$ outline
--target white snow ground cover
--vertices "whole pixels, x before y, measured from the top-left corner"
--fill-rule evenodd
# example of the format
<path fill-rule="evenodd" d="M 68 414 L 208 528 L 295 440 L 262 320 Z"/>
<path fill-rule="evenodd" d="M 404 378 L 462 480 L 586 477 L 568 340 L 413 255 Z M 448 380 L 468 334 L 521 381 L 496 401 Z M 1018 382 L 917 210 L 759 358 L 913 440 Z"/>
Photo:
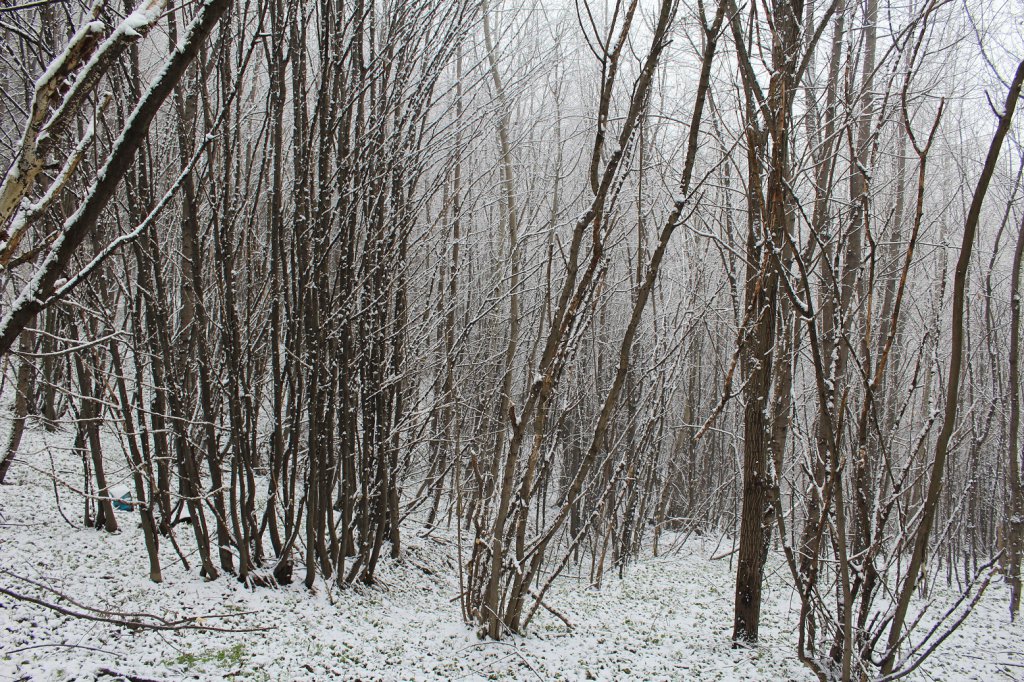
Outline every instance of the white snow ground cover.
<path fill-rule="evenodd" d="M 26 433 L 21 456 L 0 488 L 0 586 L 57 601 L 14 575 L 48 585 L 90 607 L 155 613 L 168 618 L 239 613 L 231 619 L 206 621 L 232 628 L 266 628 L 256 633 L 163 632 L 139 630 L 76 619 L 0 594 L 0 680 L 126 679 L 169 680 L 793 680 L 813 679 L 794 656 L 797 601 L 777 568 L 766 589 L 761 644 L 750 650 L 733 650 L 730 642 L 733 575 L 729 559 L 710 560 L 717 543 L 691 540 L 670 556 L 640 560 L 619 577 L 607 577 L 600 591 L 569 575 L 558 582 L 546 599 L 573 623 L 572 631 L 548 612 L 539 613 L 528 635 L 501 642 L 482 641 L 461 620 L 457 598 L 459 585 L 452 535 L 424 535 L 411 523 L 404 528 L 404 559 L 381 562 L 378 585 L 337 591 L 320 584 L 312 594 L 301 585 L 301 569 L 296 570 L 297 583 L 283 588 L 247 588 L 228 576 L 206 583 L 193 571 L 186 572 L 167 541 L 161 543 L 164 583 L 150 583 L 142 534 L 134 512 L 117 512 L 121 530 L 116 536 L 81 526 L 81 499 L 60 485 L 62 509 L 74 528 L 57 511 L 51 475 L 79 489 L 82 465 L 64 449 L 72 437 L 66 432 L 46 433 L 34 427 Z M 966 622 L 910 680 L 1024 680 L 1024 626 L 1009 623 L 1005 585 L 996 582 Z M 112 483 L 127 474 L 116 466 L 119 450 L 107 449 Z M 178 527 L 180 542 L 188 540 L 188 530 Z"/>

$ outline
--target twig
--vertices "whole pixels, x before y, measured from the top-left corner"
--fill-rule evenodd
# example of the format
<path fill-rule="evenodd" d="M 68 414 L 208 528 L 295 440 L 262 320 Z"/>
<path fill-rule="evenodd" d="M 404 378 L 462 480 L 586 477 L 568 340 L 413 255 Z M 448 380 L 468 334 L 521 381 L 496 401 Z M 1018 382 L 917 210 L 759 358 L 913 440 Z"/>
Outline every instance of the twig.
<path fill-rule="evenodd" d="M 16 648 L 2 652 L 1 656 L 6 658 L 14 654 L 34 649 L 43 648 L 77 648 L 116 656 L 117 653 L 109 650 L 83 645 L 64 643 L 43 643 Z"/>
<path fill-rule="evenodd" d="M 736 547 L 731 550 L 715 556 L 711 556 L 710 560 L 714 561 L 729 557 L 734 554 L 738 551 L 738 547 Z"/>
<path fill-rule="evenodd" d="M 57 484 L 57 477 L 53 455 L 51 448 L 47 447 L 47 453 L 49 457 L 51 465 L 51 481 L 53 486 L 53 490 L 55 498 L 55 503 L 60 515 L 68 524 L 73 529 L 77 529 L 74 523 L 70 521 L 63 511 L 60 500 L 58 487 Z"/>

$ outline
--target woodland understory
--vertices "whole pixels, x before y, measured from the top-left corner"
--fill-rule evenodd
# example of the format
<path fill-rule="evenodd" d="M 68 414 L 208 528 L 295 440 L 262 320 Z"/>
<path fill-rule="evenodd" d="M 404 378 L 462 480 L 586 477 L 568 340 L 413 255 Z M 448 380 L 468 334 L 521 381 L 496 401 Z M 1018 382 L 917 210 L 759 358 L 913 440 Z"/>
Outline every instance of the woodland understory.
<path fill-rule="evenodd" d="M 376 585 L 380 566 L 407 558 L 406 539 L 436 532 L 447 539 L 461 617 L 489 641 L 529 637 L 535 616 L 561 616 L 557 599 L 568 571 L 594 590 L 682 538 L 735 538 L 734 606 L 720 615 L 738 649 L 758 643 L 766 568 L 776 562 L 798 603 L 794 657 L 818 680 L 897 679 L 914 671 L 964 622 L 990 585 L 1005 584 L 1009 619 L 1019 615 L 1024 524 L 1020 399 L 1020 278 L 1024 249 L 1024 132 L 1019 111 L 1024 71 L 1024 3 L 963 0 L 441 0 L 9 1 L 0 8 L 0 362 L 0 398 L 12 424 L 0 446 L 0 481 L 28 463 L 22 438 L 35 427 L 64 433 L 77 476 L 53 476 L 53 491 L 77 502 L 77 523 L 111 535 L 128 522 L 142 527 L 148 580 L 161 584 L 170 560 L 201 581 L 236 581 L 255 593 L 294 583 L 337 592 Z M 5 569 L 0 594 L 74 615 L 94 612 Z M 936 590 L 957 595 L 937 619 L 927 605 Z"/>

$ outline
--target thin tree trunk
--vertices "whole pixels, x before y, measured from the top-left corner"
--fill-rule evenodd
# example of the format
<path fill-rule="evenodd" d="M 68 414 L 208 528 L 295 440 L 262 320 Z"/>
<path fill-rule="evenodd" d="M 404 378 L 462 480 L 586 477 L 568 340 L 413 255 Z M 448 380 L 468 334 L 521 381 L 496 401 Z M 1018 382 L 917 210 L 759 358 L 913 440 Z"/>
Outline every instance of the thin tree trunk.
<path fill-rule="evenodd" d="M 906 578 L 901 588 L 889 632 L 886 654 L 881 667 L 883 676 L 892 673 L 897 660 L 897 652 L 903 637 L 903 629 L 910 602 L 922 573 L 926 560 L 931 530 L 937 514 L 939 499 L 945 474 L 946 459 L 958 412 L 964 341 L 964 310 L 969 264 L 982 207 L 1003 143 L 1011 124 L 1024 82 L 1024 60 L 1018 65 L 993 137 L 965 222 L 961 248 L 954 276 L 950 363 L 947 380 L 946 403 L 941 430 L 936 442 L 935 453 L 920 522 L 914 537 L 913 551 L 906 572 Z"/>

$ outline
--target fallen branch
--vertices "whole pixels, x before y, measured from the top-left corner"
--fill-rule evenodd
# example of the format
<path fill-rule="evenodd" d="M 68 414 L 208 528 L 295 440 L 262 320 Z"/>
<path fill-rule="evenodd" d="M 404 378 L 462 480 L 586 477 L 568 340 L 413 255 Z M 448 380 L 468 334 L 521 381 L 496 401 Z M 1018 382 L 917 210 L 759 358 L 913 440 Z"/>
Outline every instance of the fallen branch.
<path fill-rule="evenodd" d="M 29 603 L 49 609 L 66 616 L 126 627 L 133 630 L 139 629 L 165 631 L 192 630 L 207 632 L 242 633 L 266 631 L 271 628 L 263 627 L 231 628 L 206 625 L 203 621 L 238 617 L 254 613 L 254 611 L 247 611 L 234 614 L 213 614 L 187 617 L 173 620 L 167 619 L 155 614 L 143 613 L 121 613 L 98 609 L 81 604 L 65 594 L 30 579 L 19 576 L 3 569 L 2 573 L 13 577 L 55 595 L 78 609 L 73 609 L 33 596 L 17 592 L 0 585 L 0 593 L 17 600 Z"/>
<path fill-rule="evenodd" d="M 529 588 L 529 594 L 534 597 L 543 608 L 563 622 L 563 623 L 569 630 L 573 630 L 574 626 L 568 618 L 553 607 L 542 600 L 540 595 L 539 595 L 533 590 Z"/>
<path fill-rule="evenodd" d="M 98 676 L 108 676 L 127 680 L 130 682 L 164 682 L 163 680 L 138 676 L 127 673 L 117 671 L 107 668 L 101 668 L 96 671 Z"/>

